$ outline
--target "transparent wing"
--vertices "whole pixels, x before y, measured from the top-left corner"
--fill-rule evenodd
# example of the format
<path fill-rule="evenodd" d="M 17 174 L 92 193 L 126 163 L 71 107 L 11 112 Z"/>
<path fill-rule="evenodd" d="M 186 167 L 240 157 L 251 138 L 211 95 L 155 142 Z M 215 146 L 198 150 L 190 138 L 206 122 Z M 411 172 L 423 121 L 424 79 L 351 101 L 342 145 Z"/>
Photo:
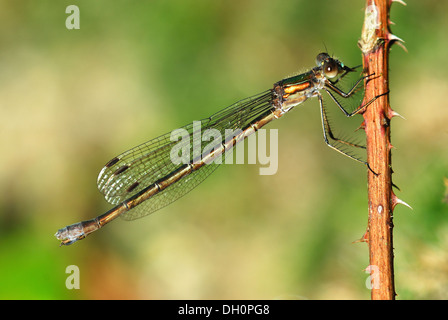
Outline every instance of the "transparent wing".
<path fill-rule="evenodd" d="M 207 118 L 180 128 L 186 139 L 171 141 L 171 132 L 158 137 L 131 149 L 114 158 L 106 164 L 99 174 L 97 182 L 99 188 L 107 201 L 115 205 L 120 203 L 140 192 L 147 187 L 181 167 L 184 163 L 176 164 L 171 161 L 171 153 L 174 147 L 180 148 L 185 147 L 189 148 L 190 159 L 195 159 L 196 155 L 193 151 L 213 148 L 220 145 L 223 140 L 203 141 L 201 135 L 196 131 L 199 126 L 202 133 L 208 129 L 218 130 L 223 139 L 232 134 L 225 130 L 235 131 L 250 124 L 256 117 L 270 109 L 273 94 L 272 89 L 240 101 Z M 132 220 L 149 214 L 175 201 L 190 191 L 204 180 L 217 168 L 219 164 L 211 163 L 200 168 L 157 194 L 123 215 L 123 219 Z"/>

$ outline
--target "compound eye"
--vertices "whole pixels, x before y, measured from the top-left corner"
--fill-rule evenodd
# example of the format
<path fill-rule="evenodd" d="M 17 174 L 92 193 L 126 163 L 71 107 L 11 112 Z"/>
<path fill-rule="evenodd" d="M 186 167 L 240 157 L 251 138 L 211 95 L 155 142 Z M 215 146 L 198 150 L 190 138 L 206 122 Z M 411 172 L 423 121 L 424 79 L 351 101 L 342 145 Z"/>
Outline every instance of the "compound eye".
<path fill-rule="evenodd" d="M 323 70 L 326 76 L 330 78 L 333 78 L 337 76 L 339 72 L 337 63 L 332 59 L 330 59 L 324 62 Z"/>

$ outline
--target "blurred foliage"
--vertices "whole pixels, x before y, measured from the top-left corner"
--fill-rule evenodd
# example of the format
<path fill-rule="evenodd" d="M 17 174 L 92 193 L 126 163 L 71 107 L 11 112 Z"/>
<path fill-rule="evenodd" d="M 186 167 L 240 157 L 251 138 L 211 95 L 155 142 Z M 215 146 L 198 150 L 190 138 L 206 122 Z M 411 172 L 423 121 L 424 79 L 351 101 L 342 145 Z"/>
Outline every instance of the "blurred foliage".
<path fill-rule="evenodd" d="M 274 82 L 313 67 L 316 54 L 326 49 L 349 66 L 360 64 L 361 56 L 357 44 L 363 20 L 363 1 L 174 0 L 128 1 L 0 0 L 0 108 L 2 112 L 0 172 L 0 299 L 131 299 L 258 299 L 293 298 L 324 299 L 369 299 L 371 293 L 365 287 L 368 252 L 366 244 L 351 244 L 363 235 L 367 222 L 366 168 L 326 148 L 322 138 L 317 101 L 309 101 L 267 128 L 279 128 L 279 169 L 275 176 L 259 176 L 258 165 L 224 165 L 189 195 L 150 217 L 131 222 L 117 221 L 73 246 L 60 248 L 52 235 L 62 226 L 94 217 L 110 208 L 95 188 L 95 178 L 103 165 L 120 152 L 175 128 L 210 115 L 233 102 L 270 88 Z M 407 53 L 395 45 L 390 54 L 391 106 L 408 120 L 396 118 L 392 122 L 394 183 L 401 188 L 396 194 L 413 207 L 413 211 L 399 205 L 394 212 L 395 279 L 399 299 L 448 299 L 448 223 L 446 195 L 448 123 L 446 64 L 448 1 L 408 1 L 406 7 L 394 3 L 391 13 L 392 31 L 406 41 Z M 66 7 L 75 3 L 82 13 L 80 30 L 65 29 Z M 81 290 L 66 290 L 66 266 L 76 265 L 80 268 Z M 341 120 L 336 108 L 329 112 L 336 125 Z M 348 121 L 355 128 L 362 122 L 360 117 Z M 351 132 L 343 124 L 341 132 Z"/>

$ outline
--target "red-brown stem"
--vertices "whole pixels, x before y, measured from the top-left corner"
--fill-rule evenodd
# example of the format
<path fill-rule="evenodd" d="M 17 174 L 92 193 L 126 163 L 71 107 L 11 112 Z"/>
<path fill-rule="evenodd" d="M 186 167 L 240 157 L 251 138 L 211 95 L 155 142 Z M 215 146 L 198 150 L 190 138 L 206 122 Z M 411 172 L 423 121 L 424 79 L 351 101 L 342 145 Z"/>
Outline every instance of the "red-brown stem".
<path fill-rule="evenodd" d="M 363 64 L 366 74 L 373 75 L 366 81 L 365 102 L 378 97 L 366 110 L 363 114 L 367 141 L 367 160 L 374 173 L 369 170 L 368 180 L 369 215 L 367 232 L 365 239 L 369 245 L 371 282 L 372 286 L 371 293 L 371 298 L 375 300 L 395 300 L 394 270 L 393 259 L 393 229 L 392 214 L 394 205 L 393 201 L 392 182 L 390 130 L 390 120 L 394 114 L 389 104 L 389 90 L 388 67 L 388 58 L 390 45 L 395 39 L 391 34 L 389 28 L 389 18 L 390 0 L 366 0 L 366 13 L 362 36 L 359 45 L 363 53 Z"/>

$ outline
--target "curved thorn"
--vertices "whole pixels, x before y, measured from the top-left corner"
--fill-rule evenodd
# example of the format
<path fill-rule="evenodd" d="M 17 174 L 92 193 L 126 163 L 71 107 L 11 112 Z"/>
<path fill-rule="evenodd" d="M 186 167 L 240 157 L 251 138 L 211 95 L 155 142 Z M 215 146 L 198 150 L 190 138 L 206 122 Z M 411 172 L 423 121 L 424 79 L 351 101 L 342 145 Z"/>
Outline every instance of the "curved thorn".
<path fill-rule="evenodd" d="M 401 42 L 396 42 L 396 44 L 400 46 L 407 54 L 408 52 L 408 51 L 405 45 Z"/>
<path fill-rule="evenodd" d="M 363 236 L 359 239 L 352 242 L 352 244 L 357 243 L 363 242 L 367 243 L 369 242 L 369 238 L 368 231 L 366 231 Z"/>
<path fill-rule="evenodd" d="M 409 52 L 408 51 L 405 45 L 404 46 L 405 41 L 397 36 L 391 33 L 390 32 L 387 36 L 387 39 L 391 42 L 398 44 L 405 52 Z"/>
<path fill-rule="evenodd" d="M 400 199 L 393 193 L 392 196 L 392 208 L 394 209 L 397 204 L 401 204 L 411 209 L 412 210 L 414 209 L 408 204 L 402 200 Z"/>
<path fill-rule="evenodd" d="M 407 6 L 407 4 L 402 0 L 391 0 L 392 3 L 395 2 L 402 4 L 403 6 Z"/>
<path fill-rule="evenodd" d="M 391 33 L 389 33 L 388 36 L 387 36 L 390 41 L 398 41 L 404 43 L 405 43 L 405 41 L 397 36 Z"/>
<path fill-rule="evenodd" d="M 403 119 L 404 120 L 406 120 L 406 118 L 401 115 L 397 112 L 391 109 L 390 109 L 388 113 L 389 120 L 390 119 L 394 117 L 399 117 Z"/>

